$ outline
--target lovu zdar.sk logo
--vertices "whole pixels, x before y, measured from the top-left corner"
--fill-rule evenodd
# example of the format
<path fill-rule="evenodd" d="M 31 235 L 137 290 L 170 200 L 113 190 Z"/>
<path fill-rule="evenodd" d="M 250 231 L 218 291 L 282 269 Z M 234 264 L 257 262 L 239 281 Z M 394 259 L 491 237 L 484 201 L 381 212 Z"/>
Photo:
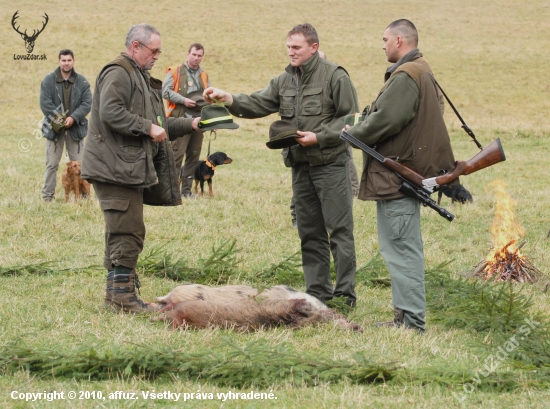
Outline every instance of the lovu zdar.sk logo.
<path fill-rule="evenodd" d="M 19 16 L 17 10 L 12 17 L 11 24 L 14 30 L 21 36 L 25 43 L 25 47 L 28 55 L 14 55 L 14 59 L 37 60 L 42 60 L 46 59 L 46 55 L 36 55 L 32 54 L 35 44 L 37 38 L 42 32 L 46 26 L 49 20 L 48 14 L 44 13 L 44 21 L 42 27 L 39 29 L 33 29 L 32 34 L 29 34 L 26 29 L 23 31 L 20 30 L 20 25 L 16 21 Z"/>

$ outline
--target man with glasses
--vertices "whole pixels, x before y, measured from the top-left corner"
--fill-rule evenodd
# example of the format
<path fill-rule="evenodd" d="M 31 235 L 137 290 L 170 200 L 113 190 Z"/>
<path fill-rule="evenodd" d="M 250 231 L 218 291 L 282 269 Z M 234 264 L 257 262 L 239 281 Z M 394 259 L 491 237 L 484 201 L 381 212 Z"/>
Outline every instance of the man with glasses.
<path fill-rule="evenodd" d="M 87 141 L 83 154 L 82 177 L 92 182 L 105 220 L 105 246 L 104 265 L 107 270 L 107 286 L 105 304 L 121 311 L 135 313 L 150 311 L 152 307 L 138 298 L 135 291 L 140 285 L 135 270 L 145 237 L 145 227 L 143 219 L 143 205 L 177 205 L 181 203 L 177 181 L 177 173 L 172 153 L 166 139 L 175 139 L 198 129 L 200 118 L 166 118 L 161 94 L 162 82 L 150 76 L 149 72 L 161 53 L 161 38 L 158 30 L 147 24 L 139 24 L 130 29 L 126 38 L 126 51 L 104 66 L 97 78 Z"/>
<path fill-rule="evenodd" d="M 163 86 L 163 98 L 168 101 L 168 116 L 191 118 L 200 114 L 196 96 L 201 98 L 202 91 L 210 85 L 208 74 L 199 66 L 204 56 L 204 47 L 198 43 L 194 43 L 189 47 L 186 64 L 167 68 L 167 74 Z M 181 193 L 184 198 L 192 197 L 191 189 L 195 170 L 199 159 L 203 141 L 203 132 L 197 131 L 178 139 L 172 144 L 176 166 L 179 170 L 185 155 L 185 162 L 181 174 Z"/>

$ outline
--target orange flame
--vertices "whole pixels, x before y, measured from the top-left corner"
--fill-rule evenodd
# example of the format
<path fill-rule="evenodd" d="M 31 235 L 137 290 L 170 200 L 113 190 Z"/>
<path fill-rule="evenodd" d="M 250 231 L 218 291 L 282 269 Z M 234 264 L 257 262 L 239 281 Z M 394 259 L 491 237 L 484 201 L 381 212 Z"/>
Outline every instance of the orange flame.
<path fill-rule="evenodd" d="M 494 189 L 496 198 L 495 209 L 495 217 L 490 230 L 493 236 L 492 240 L 493 248 L 487 259 L 488 265 L 495 261 L 499 257 L 504 257 L 506 252 L 514 252 L 514 243 L 524 236 L 525 232 L 523 228 L 515 219 L 514 208 L 518 203 L 510 197 L 506 191 L 506 183 L 502 180 L 496 180 L 489 185 Z M 519 249 L 517 255 L 520 257 Z"/>

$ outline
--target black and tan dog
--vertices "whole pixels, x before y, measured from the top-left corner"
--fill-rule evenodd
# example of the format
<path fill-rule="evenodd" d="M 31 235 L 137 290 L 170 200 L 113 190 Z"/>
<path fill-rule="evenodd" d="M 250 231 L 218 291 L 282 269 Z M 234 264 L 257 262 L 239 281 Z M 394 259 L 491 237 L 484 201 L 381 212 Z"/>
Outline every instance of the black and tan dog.
<path fill-rule="evenodd" d="M 232 163 L 232 159 L 228 157 L 225 153 L 221 152 L 215 152 L 207 157 L 204 161 L 199 161 L 195 170 L 194 179 L 195 180 L 194 189 L 195 195 L 199 194 L 198 193 L 198 185 L 200 184 L 201 193 L 201 197 L 205 196 L 204 195 L 204 184 L 205 180 L 208 183 L 209 193 L 210 196 L 214 196 L 212 186 L 212 180 L 216 167 L 224 164 L 228 164 Z"/>

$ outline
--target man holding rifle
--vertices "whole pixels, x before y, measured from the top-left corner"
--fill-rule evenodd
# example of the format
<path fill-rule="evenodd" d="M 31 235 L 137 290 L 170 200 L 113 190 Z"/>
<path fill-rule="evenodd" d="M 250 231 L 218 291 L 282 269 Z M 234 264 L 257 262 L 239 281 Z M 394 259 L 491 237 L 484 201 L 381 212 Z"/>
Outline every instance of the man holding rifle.
<path fill-rule="evenodd" d="M 385 156 L 391 158 L 428 177 L 436 176 L 454 170 L 455 161 L 446 127 L 443 118 L 443 98 L 436 85 L 431 68 L 418 49 L 418 33 L 413 23 L 404 19 L 392 22 L 386 29 L 383 36 L 385 54 L 392 65 L 385 72 L 385 83 L 377 98 L 365 112 L 363 120 L 351 128 L 346 126 L 347 132 Z M 394 308 L 394 321 L 376 324 L 385 327 L 404 327 L 424 332 L 426 303 L 424 280 L 425 266 L 420 224 L 420 201 L 399 191 L 403 181 L 391 170 L 369 157 L 365 161 L 358 198 L 362 200 L 373 200 L 377 202 L 377 220 L 380 251 L 390 272 L 392 284 L 392 301 Z M 457 178 L 451 184 L 459 183 Z"/>

